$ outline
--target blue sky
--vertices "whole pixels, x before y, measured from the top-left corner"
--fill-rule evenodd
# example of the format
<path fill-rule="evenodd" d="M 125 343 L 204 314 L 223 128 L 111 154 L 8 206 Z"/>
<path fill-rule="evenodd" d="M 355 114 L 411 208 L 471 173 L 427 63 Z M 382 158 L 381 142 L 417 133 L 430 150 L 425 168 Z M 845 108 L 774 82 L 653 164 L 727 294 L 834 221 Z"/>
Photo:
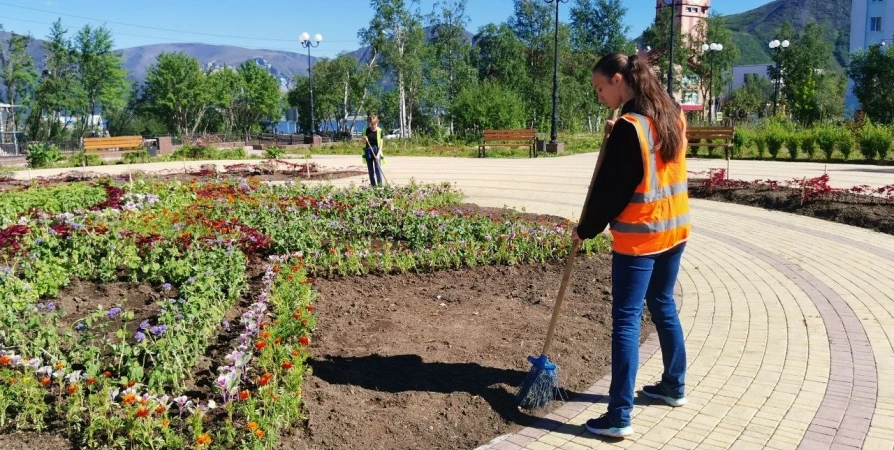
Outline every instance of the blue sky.
<path fill-rule="evenodd" d="M 35 37 L 44 38 L 51 24 L 57 17 L 72 32 L 86 24 L 105 25 L 113 31 L 117 48 L 160 43 L 183 42 L 197 42 L 294 51 L 301 50 L 296 38 L 304 31 L 323 34 L 325 43 L 313 51 L 316 56 L 331 56 L 358 48 L 357 31 L 368 25 L 372 12 L 368 0 L 71 0 L 0 0 L 0 22 L 6 31 L 29 32 Z M 513 12 L 513 0 L 468 0 L 468 14 L 471 20 L 467 28 L 474 33 L 483 24 L 504 22 Z M 644 30 L 654 18 L 654 0 L 623 0 L 628 9 L 626 20 L 632 38 Z M 712 8 L 722 14 L 738 13 L 765 4 L 770 0 L 714 0 Z M 420 0 L 420 11 L 430 13 L 436 0 Z M 561 14 L 566 21 L 570 3 L 561 4 Z"/>

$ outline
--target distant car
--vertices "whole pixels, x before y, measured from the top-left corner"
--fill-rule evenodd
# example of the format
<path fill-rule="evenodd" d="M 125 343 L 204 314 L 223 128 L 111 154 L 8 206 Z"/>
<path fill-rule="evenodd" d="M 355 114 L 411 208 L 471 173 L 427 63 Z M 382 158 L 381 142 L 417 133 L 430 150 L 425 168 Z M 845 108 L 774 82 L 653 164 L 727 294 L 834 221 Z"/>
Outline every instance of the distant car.
<path fill-rule="evenodd" d="M 394 129 L 389 132 L 382 137 L 385 139 L 396 139 L 400 138 L 400 129 Z"/>

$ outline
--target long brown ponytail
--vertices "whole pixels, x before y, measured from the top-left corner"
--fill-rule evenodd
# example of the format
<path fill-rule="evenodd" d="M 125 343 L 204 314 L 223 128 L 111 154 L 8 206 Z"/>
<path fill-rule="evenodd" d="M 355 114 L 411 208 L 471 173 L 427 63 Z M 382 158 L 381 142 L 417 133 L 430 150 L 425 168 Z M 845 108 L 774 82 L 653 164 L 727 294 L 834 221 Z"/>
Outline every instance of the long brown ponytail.
<path fill-rule="evenodd" d="M 680 113 L 675 103 L 661 85 L 656 77 L 645 62 L 636 55 L 629 56 L 619 53 L 613 53 L 605 56 L 596 63 L 592 70 L 610 78 L 619 72 L 627 84 L 634 90 L 635 100 L 644 114 L 652 119 L 658 136 L 657 150 L 664 161 L 673 161 L 677 159 L 680 153 L 683 138 L 680 121 Z"/>

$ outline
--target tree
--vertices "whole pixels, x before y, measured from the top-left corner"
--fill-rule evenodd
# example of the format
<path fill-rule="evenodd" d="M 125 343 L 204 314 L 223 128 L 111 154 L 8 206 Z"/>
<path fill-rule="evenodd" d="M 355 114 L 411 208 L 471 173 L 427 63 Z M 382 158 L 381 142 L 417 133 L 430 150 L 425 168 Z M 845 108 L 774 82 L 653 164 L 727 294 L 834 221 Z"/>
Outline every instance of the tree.
<path fill-rule="evenodd" d="M 479 133 L 484 129 L 504 129 L 519 128 L 523 126 L 525 121 L 524 103 L 518 94 L 496 83 L 485 81 L 480 83 L 474 83 L 464 87 L 458 94 L 452 109 L 452 114 L 458 130 L 473 134 Z"/>
<path fill-rule="evenodd" d="M 158 56 L 156 64 L 149 69 L 145 83 L 145 101 L 148 109 L 171 130 L 182 135 L 194 135 L 202 121 L 210 103 L 207 76 L 201 70 L 198 59 L 186 56 L 183 52 L 176 53 L 162 53 Z"/>
<path fill-rule="evenodd" d="M 311 125 L 311 118 L 309 81 L 308 77 L 304 77 L 295 75 L 293 82 L 293 86 L 288 92 L 286 96 L 287 102 L 290 107 L 297 108 L 298 112 L 298 125 L 305 133 L 309 133 Z M 323 118 L 323 111 L 320 103 L 315 102 L 314 107 L 314 117 Z"/>
<path fill-rule="evenodd" d="M 427 20 L 432 31 L 426 67 L 424 68 L 427 91 L 426 99 L 430 110 L 434 111 L 440 121 L 441 114 L 449 109 L 457 93 L 462 87 L 475 80 L 475 71 L 472 62 L 472 48 L 466 36 L 465 27 L 469 20 L 466 14 L 467 0 L 447 0 L 435 4 L 434 10 Z M 453 121 L 449 120 L 448 133 L 453 134 Z"/>
<path fill-rule="evenodd" d="M 226 66 L 218 70 L 213 71 L 207 75 L 207 84 L 212 104 L 212 110 L 208 115 L 208 121 L 215 125 L 211 128 L 228 133 L 233 132 L 236 128 L 237 100 L 237 96 L 242 88 L 242 81 L 238 72 L 230 66 Z"/>
<path fill-rule="evenodd" d="M 480 28 L 475 40 L 477 49 L 476 58 L 479 79 L 494 81 L 506 86 L 513 86 L 517 89 L 523 87 L 526 83 L 525 48 L 521 41 L 517 39 L 509 26 L 505 24 L 489 24 Z"/>
<path fill-rule="evenodd" d="M 240 80 L 235 97 L 235 124 L 238 129 L 246 134 L 257 128 L 262 118 L 276 119 L 280 117 L 281 94 L 279 90 L 279 83 L 275 76 L 252 60 L 248 60 L 241 64 L 237 70 Z"/>
<path fill-rule="evenodd" d="M 851 56 L 847 70 L 847 74 L 853 82 L 853 90 L 854 94 L 860 102 L 863 110 L 873 122 L 889 124 L 894 122 L 894 77 L 894 52 L 886 52 L 878 45 L 872 45 L 868 49 L 855 52 Z"/>
<path fill-rule="evenodd" d="M 128 83 L 122 59 L 119 53 L 113 51 L 114 42 L 110 32 L 106 27 L 93 28 L 89 25 L 85 25 L 79 32 L 74 41 L 74 56 L 79 87 L 78 109 L 82 115 L 82 121 L 79 135 L 83 135 L 89 124 L 88 120 L 92 115 L 97 113 L 100 106 L 104 112 L 118 110 L 126 106 Z"/>
<path fill-rule="evenodd" d="M 689 80 L 698 80 L 697 87 L 703 99 L 710 105 L 712 95 L 716 98 L 720 89 L 730 83 L 732 77 L 731 68 L 740 55 L 739 50 L 732 38 L 732 33 L 726 24 L 723 16 L 712 14 L 708 19 L 697 24 L 692 33 L 686 41 L 688 58 L 687 64 L 689 71 L 695 77 L 690 77 Z M 719 44 L 723 46 L 722 51 L 702 50 L 705 44 Z M 710 113 L 707 107 L 705 113 Z"/>
<path fill-rule="evenodd" d="M 636 50 L 634 43 L 628 40 L 626 36 L 630 28 L 623 23 L 627 10 L 621 0 L 576 0 L 570 11 L 571 47 L 573 53 L 561 81 L 564 94 L 561 98 L 563 112 L 562 117 L 584 119 L 580 113 L 585 112 L 588 131 L 594 129 L 593 114 L 601 114 L 606 110 L 598 100 L 597 96 L 590 83 L 592 68 L 599 59 L 608 54 L 617 52 L 631 54 Z"/>
<path fill-rule="evenodd" d="M 76 79 L 76 67 L 75 52 L 67 36 L 67 30 L 62 27 L 61 21 L 57 20 L 53 24 L 47 39 L 43 46 L 45 54 L 44 70 L 36 89 L 34 99 L 28 121 L 29 136 L 33 139 L 55 139 L 61 136 L 63 128 L 60 122 L 60 117 L 63 112 L 76 110 L 78 101 L 80 97 L 80 87 Z"/>
<path fill-rule="evenodd" d="M 624 24 L 624 17 L 627 13 L 627 9 L 621 0 L 575 0 L 575 4 L 570 8 L 571 24 L 571 37 L 572 47 L 575 52 L 585 53 L 599 57 L 616 52 L 631 53 L 635 50 L 634 45 L 626 38 L 630 27 Z"/>
<path fill-rule="evenodd" d="M 399 105 L 399 127 L 402 138 L 412 134 L 412 103 L 416 97 L 421 79 L 421 65 L 418 59 L 418 52 L 423 42 L 423 33 L 418 14 L 409 10 L 406 0 L 370 0 L 374 15 L 367 29 L 361 30 L 360 35 L 364 40 L 364 44 L 374 47 L 382 56 L 382 65 L 396 76 Z M 415 5 L 418 0 L 409 0 L 410 4 Z"/>
<path fill-rule="evenodd" d="M 657 68 L 659 77 L 662 81 L 667 80 L 667 76 L 670 66 L 669 62 L 670 44 L 671 7 L 662 7 L 651 25 L 643 32 L 641 46 L 650 46 L 649 61 L 650 66 Z M 675 26 L 674 31 L 674 81 L 675 91 L 681 86 L 684 77 L 694 75 L 691 71 L 688 63 L 690 59 L 687 45 L 682 36 L 680 26 Z"/>
<path fill-rule="evenodd" d="M 822 85 L 820 78 L 831 72 L 832 56 L 832 46 L 825 40 L 822 27 L 814 22 L 809 22 L 799 35 L 795 33 L 793 27 L 786 21 L 779 31 L 779 40 L 788 39 L 792 43 L 789 48 L 780 50 L 779 57 L 782 83 L 780 87 L 780 92 L 790 106 L 794 119 L 805 124 L 810 124 L 821 118 L 821 113 L 818 99 L 824 95 L 818 91 Z M 775 77 L 775 70 L 772 66 L 767 70 L 770 75 Z M 835 82 L 828 87 L 834 90 Z"/>
<path fill-rule="evenodd" d="M 6 130 L 18 130 L 19 117 L 30 105 L 37 74 L 34 61 L 27 52 L 27 47 L 31 40 L 31 36 L 12 33 L 5 50 L 0 45 L 0 78 L 2 78 L 6 94 L 5 102 L 17 106 L 7 118 Z"/>
<path fill-rule="evenodd" d="M 727 113 L 732 116 L 755 114 L 759 115 L 766 112 L 766 105 L 771 101 L 774 87 L 772 82 L 765 77 L 755 74 L 746 74 L 744 78 L 744 85 L 733 91 L 726 105 Z"/>
<path fill-rule="evenodd" d="M 514 0 L 514 14 L 507 21 L 515 36 L 523 45 L 525 53 L 526 80 L 516 87 L 516 92 L 520 93 L 526 104 L 527 115 L 535 124 L 548 121 L 552 111 L 552 89 L 553 67 L 554 5 L 549 5 L 541 0 Z M 568 39 L 564 39 L 560 54 L 567 48 Z"/>

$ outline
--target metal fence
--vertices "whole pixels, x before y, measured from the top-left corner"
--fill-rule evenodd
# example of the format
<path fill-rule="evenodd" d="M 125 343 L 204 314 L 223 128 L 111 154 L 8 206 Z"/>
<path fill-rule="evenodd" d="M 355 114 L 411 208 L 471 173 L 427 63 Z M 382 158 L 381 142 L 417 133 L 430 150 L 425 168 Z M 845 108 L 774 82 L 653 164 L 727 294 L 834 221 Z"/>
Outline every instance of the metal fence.
<path fill-rule="evenodd" d="M 0 157 L 9 156 L 20 156 L 24 154 L 24 149 L 20 140 L 20 134 L 12 133 L 0 133 Z"/>

